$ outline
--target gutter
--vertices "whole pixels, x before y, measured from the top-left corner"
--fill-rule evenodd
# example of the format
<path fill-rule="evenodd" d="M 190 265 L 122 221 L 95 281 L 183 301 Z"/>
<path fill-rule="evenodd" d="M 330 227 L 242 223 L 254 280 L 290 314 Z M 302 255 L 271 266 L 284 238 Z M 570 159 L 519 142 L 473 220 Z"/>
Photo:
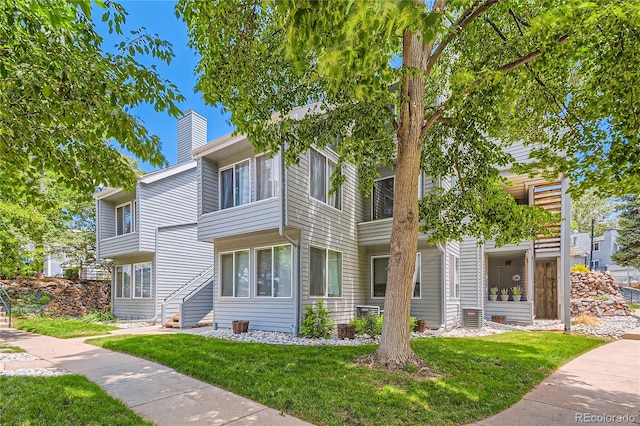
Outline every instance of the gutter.
<path fill-rule="evenodd" d="M 301 256 L 300 243 L 295 241 L 286 234 L 285 229 L 285 223 L 287 215 L 287 207 L 285 195 L 285 163 L 283 153 L 283 147 L 281 146 L 279 151 L 280 161 L 280 185 L 279 189 L 280 199 L 280 210 L 279 235 L 293 245 L 296 251 L 296 278 L 292 287 L 292 297 L 294 298 L 295 308 L 293 329 L 291 331 L 293 337 L 296 337 L 299 329 L 299 321 L 302 301 L 300 287 L 301 273 L 300 269 L 301 261 Z"/>

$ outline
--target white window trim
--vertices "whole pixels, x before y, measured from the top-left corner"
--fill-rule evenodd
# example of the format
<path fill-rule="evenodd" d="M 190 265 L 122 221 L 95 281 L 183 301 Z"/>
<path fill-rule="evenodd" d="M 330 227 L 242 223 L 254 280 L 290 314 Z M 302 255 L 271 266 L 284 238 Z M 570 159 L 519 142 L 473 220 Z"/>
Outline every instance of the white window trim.
<path fill-rule="evenodd" d="M 236 258 L 235 254 L 238 252 L 249 252 L 249 266 L 251 266 L 251 249 L 239 249 L 237 250 L 221 252 L 219 254 L 218 271 L 219 297 L 226 299 L 247 299 L 251 298 L 251 285 L 249 285 L 249 296 L 238 296 L 234 293 L 236 293 Z M 232 296 L 222 296 L 222 263 L 221 259 L 223 255 L 227 255 L 232 253 L 233 267 L 233 271 Z M 248 281 L 250 284 L 252 281 L 252 273 L 251 268 L 249 268 Z"/>
<path fill-rule="evenodd" d="M 344 199 L 342 187 L 340 189 L 340 198 L 339 203 L 341 207 L 339 209 L 329 204 L 329 200 L 331 187 L 331 178 L 328 165 L 329 161 L 335 164 L 337 170 L 337 161 L 332 160 L 325 154 L 314 148 L 310 148 L 308 156 L 308 190 L 307 192 L 309 199 L 319 203 L 332 209 L 337 211 L 342 212 L 342 210 Z M 311 195 L 311 183 L 312 179 L 311 174 L 311 152 L 312 150 L 324 157 L 325 161 L 325 187 L 326 191 L 325 193 L 326 201 L 321 200 L 316 198 Z"/>
<path fill-rule="evenodd" d="M 131 298 L 136 299 L 151 299 L 153 292 L 153 265 L 152 261 L 147 261 L 143 262 L 133 263 L 131 266 L 131 285 L 132 289 L 131 294 Z M 138 297 L 135 296 L 135 267 L 138 265 L 144 265 L 148 263 L 150 266 L 150 293 L 149 297 L 140 296 Z M 145 292 L 141 286 L 141 293 Z"/>
<path fill-rule="evenodd" d="M 275 266 L 275 262 L 274 249 L 278 247 L 291 247 L 291 259 L 290 259 L 292 267 L 290 273 L 291 277 L 290 278 L 291 286 L 293 286 L 293 248 L 291 244 L 277 244 L 277 245 L 258 247 L 254 247 L 254 260 L 255 268 L 254 293 L 256 298 L 275 299 L 292 299 L 293 295 L 293 288 L 290 289 L 290 296 L 286 297 L 278 297 L 274 296 L 275 288 L 273 281 L 274 272 Z M 272 281 L 271 286 L 272 288 L 272 292 L 271 296 L 262 296 L 258 295 L 257 283 L 258 273 L 258 257 L 257 252 L 261 250 L 267 250 L 271 248 L 271 254 L 272 258 L 271 265 L 271 271 Z"/>
<path fill-rule="evenodd" d="M 244 206 L 251 204 L 255 201 L 253 196 L 253 192 L 252 165 L 251 157 L 248 157 L 219 169 L 218 174 L 218 207 L 219 211 L 226 210 L 233 208 Z M 244 204 L 237 205 L 235 204 L 236 198 L 235 188 L 236 178 L 235 167 L 239 164 L 246 163 L 244 162 L 248 162 L 249 186 L 249 202 Z M 233 199 L 234 205 L 223 209 L 222 206 L 222 187 L 221 189 L 222 181 L 221 176 L 223 172 L 230 169 L 234 169 L 234 172 L 232 173 L 233 181 Z"/>
<path fill-rule="evenodd" d="M 115 206 L 114 212 L 115 214 L 115 236 L 119 236 L 131 234 L 136 232 L 136 212 L 135 210 L 137 206 L 136 200 L 132 200 Z M 131 218 L 131 231 L 126 233 L 118 234 L 118 222 L 119 224 L 118 215 L 118 209 L 125 206 L 130 204 Z"/>
<path fill-rule="evenodd" d="M 131 264 L 121 264 L 114 266 L 115 276 L 115 299 L 126 300 L 132 299 L 133 292 L 133 269 Z M 123 283 L 119 282 L 118 268 L 122 268 L 127 266 L 131 267 L 129 273 L 130 277 L 130 296 L 124 296 L 124 288 Z M 122 286 L 122 296 L 117 296 L 117 288 L 119 284 Z"/>
<path fill-rule="evenodd" d="M 374 255 L 370 257 L 370 268 L 371 272 L 370 277 L 370 293 L 371 299 L 384 300 L 386 296 L 374 296 L 374 259 L 379 259 L 384 258 L 389 259 L 391 255 Z M 415 287 L 415 281 L 412 285 L 412 300 L 422 300 L 422 271 L 421 252 L 417 251 L 416 256 L 421 258 L 419 263 L 420 267 L 420 297 L 413 297 L 413 291 Z M 386 292 L 386 286 L 385 288 L 385 294 Z M 387 282 L 385 286 L 389 283 Z M 415 270 L 414 273 L 415 276 Z"/>
<path fill-rule="evenodd" d="M 460 272 L 461 265 L 459 256 L 454 254 L 450 254 L 449 257 L 449 299 L 454 300 L 460 300 L 460 295 L 461 279 L 457 280 L 457 278 L 460 278 Z M 456 262 L 458 266 L 458 277 L 456 277 Z M 457 281 L 457 287 L 458 291 L 456 294 L 456 279 Z"/>
<path fill-rule="evenodd" d="M 600 242 L 598 241 L 594 241 L 594 246 L 593 251 L 599 251 L 600 249 Z"/>
<path fill-rule="evenodd" d="M 311 252 L 312 247 L 319 250 L 323 250 L 325 253 L 325 285 L 323 291 L 323 296 L 319 296 L 311 295 L 311 284 L 309 278 L 309 299 L 340 299 L 344 298 L 344 255 L 343 251 L 328 248 L 313 244 L 309 244 L 309 273 L 310 275 Z M 329 270 L 329 260 L 328 251 L 332 251 L 340 254 L 341 264 L 341 269 L 340 282 L 341 286 L 340 290 L 341 296 L 328 296 L 329 276 L 328 278 Z"/>
<path fill-rule="evenodd" d="M 255 201 L 251 202 L 258 202 L 268 200 L 279 197 L 280 185 L 280 179 L 282 179 L 281 172 L 280 168 L 281 168 L 280 154 L 276 153 L 273 157 L 269 157 L 274 161 L 274 164 L 277 164 L 277 169 L 272 168 L 272 194 L 275 194 L 270 197 L 258 200 L 258 186 L 257 165 L 258 158 L 266 156 L 270 156 L 270 152 L 254 155 L 254 160 L 256 163 L 255 167 L 255 171 L 256 175 L 254 180 L 255 182 Z"/>
<path fill-rule="evenodd" d="M 392 220 L 394 216 L 377 219 L 375 219 L 375 204 L 374 199 L 375 186 L 377 182 L 390 179 L 393 179 L 393 185 L 394 197 L 395 195 L 395 175 L 391 175 L 393 176 L 381 177 L 383 178 L 374 179 L 374 186 L 373 190 L 374 192 L 371 193 L 371 221 L 373 221 Z"/>

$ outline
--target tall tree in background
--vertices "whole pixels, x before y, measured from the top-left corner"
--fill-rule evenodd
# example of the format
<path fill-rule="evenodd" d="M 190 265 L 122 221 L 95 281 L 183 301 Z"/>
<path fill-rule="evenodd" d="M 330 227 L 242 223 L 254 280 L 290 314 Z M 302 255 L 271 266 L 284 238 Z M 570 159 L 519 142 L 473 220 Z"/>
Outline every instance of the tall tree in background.
<path fill-rule="evenodd" d="M 108 23 L 110 29 L 123 37 L 115 54 L 103 50 L 102 39 L 95 30 L 91 0 L 55 1 L 13 0 L 0 3 L 0 193 L 16 196 L 38 194 L 36 184 L 46 171 L 52 171 L 64 185 L 92 194 L 99 184 L 128 187 L 136 183 L 136 172 L 117 147 L 126 149 L 139 158 L 155 166 L 165 164 L 158 137 L 148 133 L 142 122 L 128 111 L 143 102 L 153 104 L 157 111 L 166 111 L 176 118 L 180 112 L 175 103 L 183 99 L 175 86 L 160 76 L 153 66 L 146 66 L 138 61 L 142 55 L 169 63 L 173 56 L 170 44 L 141 30 L 124 35 L 121 28 L 127 14 L 121 6 L 111 1 L 96 1 L 102 8 L 102 20 Z M 12 173 L 17 169 L 25 173 Z"/>
<path fill-rule="evenodd" d="M 624 199 L 625 203 L 622 207 L 623 211 L 619 219 L 619 233 L 617 241 L 619 250 L 611 256 L 614 261 L 620 265 L 625 266 L 632 267 L 640 269 L 640 199 L 636 196 L 629 196 Z"/>
<path fill-rule="evenodd" d="M 600 237 L 609 227 L 615 227 L 615 220 L 606 219 L 613 213 L 616 208 L 614 200 L 610 198 L 604 198 L 598 195 L 596 188 L 590 188 L 579 197 L 572 200 L 572 230 L 576 232 L 585 233 L 591 233 L 592 220 L 596 220 L 594 235 Z"/>
<path fill-rule="evenodd" d="M 198 88 L 207 102 L 227 107 L 239 132 L 245 133 L 258 149 L 275 150 L 284 145 L 287 164 L 292 164 L 312 146 L 334 146 L 339 156 L 338 170 L 346 161 L 358 166 L 361 189 L 370 191 L 379 166 L 395 166 L 394 210 L 383 333 L 379 347 L 370 359 L 391 368 L 422 363 L 410 348 L 408 324 L 418 231 L 428 233 L 432 241 L 449 241 L 469 235 L 503 244 L 535 236 L 545 215 L 532 207 L 520 206 L 503 190 L 499 169 L 511 164 L 515 169 L 552 177 L 562 172 L 572 180 L 578 193 L 598 181 L 602 192 L 636 193 L 640 183 L 638 167 L 640 123 L 636 90 L 640 87 L 640 44 L 637 40 L 640 23 L 640 6 L 634 1 L 453 0 L 381 2 L 364 1 L 324 2 L 297 0 L 196 1 L 180 0 L 177 7 L 188 27 L 192 45 L 200 52 Z M 504 149 L 518 140 L 534 147 L 535 162 L 518 166 Z M 420 202 L 416 196 L 420 171 L 452 185 L 428 194 Z M 318 103 L 302 118 L 290 115 L 295 106 Z M 332 178 L 333 189 L 344 179 L 338 171 Z"/>

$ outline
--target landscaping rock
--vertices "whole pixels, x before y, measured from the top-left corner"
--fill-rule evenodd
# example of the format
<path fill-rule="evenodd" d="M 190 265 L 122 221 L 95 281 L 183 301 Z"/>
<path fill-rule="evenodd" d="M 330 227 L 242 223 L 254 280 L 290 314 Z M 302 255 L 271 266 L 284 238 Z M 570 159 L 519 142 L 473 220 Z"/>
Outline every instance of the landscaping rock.
<path fill-rule="evenodd" d="M 586 314 L 599 317 L 618 316 L 628 316 L 632 315 L 627 303 L 620 290 L 619 286 L 608 272 L 589 271 L 581 273 L 571 272 L 571 315 L 576 316 L 582 314 Z"/>

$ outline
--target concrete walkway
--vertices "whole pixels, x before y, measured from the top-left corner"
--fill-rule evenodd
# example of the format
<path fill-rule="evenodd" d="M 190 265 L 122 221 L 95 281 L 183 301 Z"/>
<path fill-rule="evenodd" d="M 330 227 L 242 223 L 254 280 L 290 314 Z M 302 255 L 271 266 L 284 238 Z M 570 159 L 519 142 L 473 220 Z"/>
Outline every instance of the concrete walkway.
<path fill-rule="evenodd" d="M 472 424 L 479 426 L 573 425 L 583 423 L 610 425 L 640 424 L 640 327 L 626 334 L 623 339 L 599 347 L 581 356 L 566 364 L 547 378 L 510 408 L 496 415 Z"/>
<path fill-rule="evenodd" d="M 54 367 L 62 368 L 74 374 L 83 375 L 100 386 L 110 395 L 122 401 L 138 414 L 160 426 L 165 425 L 266 425 L 290 426 L 310 424 L 291 416 L 285 416 L 276 410 L 181 374 L 168 367 L 128 355 L 107 350 L 84 343 L 85 338 L 69 339 L 60 339 L 28 333 L 12 329 L 2 329 L 0 333 L 0 338 L 42 359 L 35 361 L 8 361 L 2 366 L 5 371 L 21 368 Z M 158 327 L 143 329 L 119 330 L 111 334 L 165 333 Z"/>
<path fill-rule="evenodd" d="M 40 367 L 58 367 L 86 377 L 99 385 L 114 397 L 120 399 L 141 416 L 160 425 L 282 425 L 310 425 L 294 417 L 281 415 L 278 411 L 178 373 L 167 367 L 131 356 L 114 352 L 83 343 L 84 338 L 63 340 L 10 329 L 0 330 L 0 338 L 42 359 L 29 362 L 5 362 L 4 369 Z M 640 424 L 640 327 L 624 335 L 624 339 L 607 344 L 589 352 L 566 364 L 542 382 L 515 405 L 497 415 L 472 424 L 479 426 L 575 425 L 580 423 L 611 424 Z M 154 327 L 143 329 L 116 330 L 113 334 L 170 333 L 174 331 Z"/>

